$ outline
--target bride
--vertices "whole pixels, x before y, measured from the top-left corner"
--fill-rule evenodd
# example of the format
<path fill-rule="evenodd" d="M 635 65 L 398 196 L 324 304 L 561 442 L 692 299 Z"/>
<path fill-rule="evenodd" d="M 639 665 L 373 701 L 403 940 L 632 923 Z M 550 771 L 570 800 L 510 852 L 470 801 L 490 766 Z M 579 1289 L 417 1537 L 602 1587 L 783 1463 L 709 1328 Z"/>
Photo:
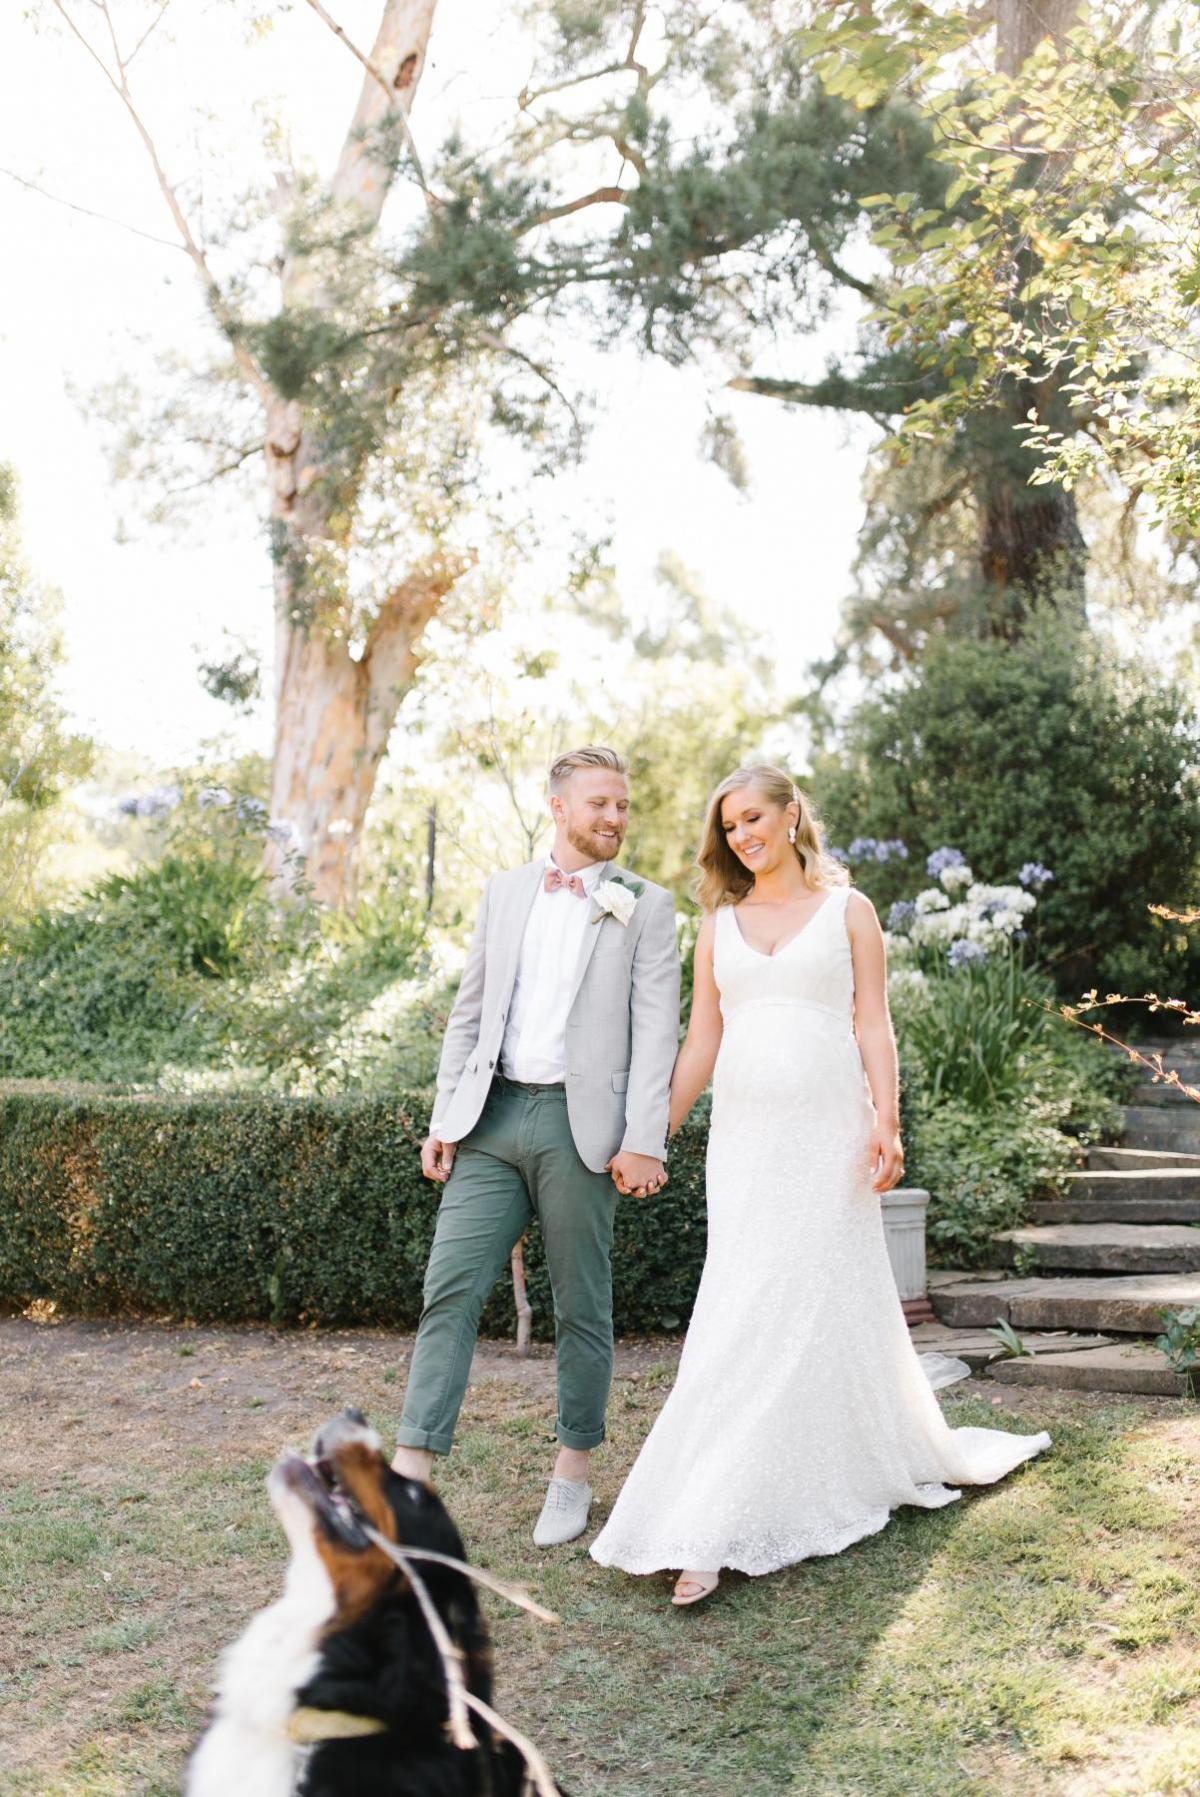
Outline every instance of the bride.
<path fill-rule="evenodd" d="M 707 1168 L 708 1254 L 675 1385 L 590 1553 L 600 1562 L 639 1574 L 683 1567 L 672 1602 L 694 1604 L 715 1590 L 722 1567 L 761 1575 L 814 1555 L 829 1555 L 884 1527 L 896 1505 L 939 1507 L 959 1497 L 958 1484 L 989 1484 L 1049 1446 L 1049 1436 L 947 1426 L 912 1345 L 888 1260 L 878 1199 L 903 1176 L 896 1051 L 887 1004 L 884 941 L 873 905 L 822 850 L 811 805 L 780 769 L 754 765 L 730 775 L 711 797 L 699 857 L 704 916 L 696 946 L 692 1018 L 671 1082 L 670 1131 L 675 1133 L 712 1077 L 713 1097 Z"/>

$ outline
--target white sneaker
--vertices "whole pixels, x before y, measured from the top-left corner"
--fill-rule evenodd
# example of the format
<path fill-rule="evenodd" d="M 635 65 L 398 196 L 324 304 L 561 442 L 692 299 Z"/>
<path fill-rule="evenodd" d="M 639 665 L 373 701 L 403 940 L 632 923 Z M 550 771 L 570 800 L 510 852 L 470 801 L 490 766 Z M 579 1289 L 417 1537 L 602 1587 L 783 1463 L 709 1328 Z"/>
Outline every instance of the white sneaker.
<path fill-rule="evenodd" d="M 571 1481 L 555 1477 L 551 1479 L 542 1511 L 533 1533 L 534 1544 L 540 1547 L 561 1545 L 579 1537 L 587 1527 L 592 1495 L 589 1483 Z"/>

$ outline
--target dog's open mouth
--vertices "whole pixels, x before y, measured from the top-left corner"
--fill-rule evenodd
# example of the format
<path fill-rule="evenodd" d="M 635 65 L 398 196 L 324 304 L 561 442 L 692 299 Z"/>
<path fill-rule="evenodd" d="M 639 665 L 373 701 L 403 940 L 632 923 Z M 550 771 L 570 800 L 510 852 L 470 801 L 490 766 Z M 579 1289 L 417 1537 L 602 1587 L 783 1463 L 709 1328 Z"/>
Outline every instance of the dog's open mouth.
<path fill-rule="evenodd" d="M 371 1546 L 365 1525 L 380 1527 L 370 1513 L 380 1511 L 380 1487 L 385 1471 L 377 1437 L 358 1412 L 346 1411 L 324 1426 L 315 1439 L 309 1456 L 292 1451 L 283 1453 L 272 1471 L 270 1486 L 281 1496 L 284 1492 L 301 1501 L 322 1530 L 339 1545 L 354 1552 L 363 1552 Z"/>

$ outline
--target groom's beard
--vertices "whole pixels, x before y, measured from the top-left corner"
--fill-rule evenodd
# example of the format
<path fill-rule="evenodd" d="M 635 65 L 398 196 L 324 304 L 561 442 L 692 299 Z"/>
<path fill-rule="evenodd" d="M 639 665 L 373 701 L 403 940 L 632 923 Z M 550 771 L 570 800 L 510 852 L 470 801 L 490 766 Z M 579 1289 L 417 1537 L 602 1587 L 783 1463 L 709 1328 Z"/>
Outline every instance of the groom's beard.
<path fill-rule="evenodd" d="M 624 830 L 619 830 L 610 835 L 568 827 L 567 839 L 572 848 L 592 861 L 609 861 L 619 854 L 623 842 Z"/>

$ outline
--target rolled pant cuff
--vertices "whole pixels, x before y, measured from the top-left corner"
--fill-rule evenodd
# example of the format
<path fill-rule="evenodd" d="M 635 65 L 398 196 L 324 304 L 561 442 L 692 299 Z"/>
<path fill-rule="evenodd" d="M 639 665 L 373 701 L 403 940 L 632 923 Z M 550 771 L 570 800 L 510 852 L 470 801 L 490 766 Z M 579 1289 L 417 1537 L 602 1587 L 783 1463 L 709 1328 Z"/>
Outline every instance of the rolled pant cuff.
<path fill-rule="evenodd" d="M 450 1434 L 441 1434 L 402 1424 L 397 1433 L 397 1445 L 426 1450 L 441 1455 L 448 1455 L 452 1447 L 454 1437 Z"/>
<path fill-rule="evenodd" d="M 605 1438 L 604 1429 L 584 1432 L 568 1430 L 559 1423 L 556 1427 L 556 1436 L 561 1446 L 574 1450 L 587 1451 L 601 1444 Z"/>

